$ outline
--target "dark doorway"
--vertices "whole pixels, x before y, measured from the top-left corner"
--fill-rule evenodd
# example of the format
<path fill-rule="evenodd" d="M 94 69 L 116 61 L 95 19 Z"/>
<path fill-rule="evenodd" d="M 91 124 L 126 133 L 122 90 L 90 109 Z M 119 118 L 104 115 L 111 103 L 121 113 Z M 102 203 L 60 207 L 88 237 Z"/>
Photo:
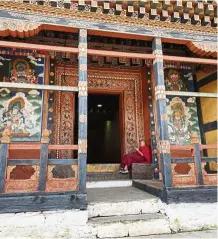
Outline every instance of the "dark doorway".
<path fill-rule="evenodd" d="M 120 96 L 118 95 L 89 94 L 88 99 L 88 147 L 87 164 L 106 164 L 120 163 L 121 152 L 120 135 L 120 125 L 119 102 Z"/>

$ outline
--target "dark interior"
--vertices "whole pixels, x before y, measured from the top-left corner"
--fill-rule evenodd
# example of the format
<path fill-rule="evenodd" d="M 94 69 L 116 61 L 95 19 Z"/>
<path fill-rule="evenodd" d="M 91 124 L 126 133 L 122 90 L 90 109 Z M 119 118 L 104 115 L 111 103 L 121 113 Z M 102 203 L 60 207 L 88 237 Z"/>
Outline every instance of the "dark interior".
<path fill-rule="evenodd" d="M 88 148 L 87 163 L 92 164 L 99 164 L 108 163 L 106 164 L 120 163 L 121 152 L 120 135 L 120 130 L 119 107 L 119 95 L 89 94 L 88 99 Z"/>

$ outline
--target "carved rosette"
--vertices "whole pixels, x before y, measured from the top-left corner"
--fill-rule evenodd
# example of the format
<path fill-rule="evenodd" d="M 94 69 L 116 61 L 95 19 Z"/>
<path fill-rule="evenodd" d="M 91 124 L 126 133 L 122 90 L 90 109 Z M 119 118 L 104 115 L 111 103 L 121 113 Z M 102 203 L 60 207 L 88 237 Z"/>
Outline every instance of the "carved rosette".
<path fill-rule="evenodd" d="M 87 64 L 80 64 L 80 71 L 84 72 L 87 71 Z"/>
<path fill-rule="evenodd" d="M 87 55 L 87 43 L 79 43 L 79 49 L 78 47 L 79 51 L 79 57 L 86 57 Z"/>
<path fill-rule="evenodd" d="M 82 114 L 80 115 L 79 116 L 79 122 L 84 123 L 88 122 L 87 121 L 87 115 Z"/>
<path fill-rule="evenodd" d="M 163 85 L 157 85 L 155 88 L 155 96 L 156 100 L 161 99 L 166 99 L 165 86 Z"/>
<path fill-rule="evenodd" d="M 159 153 L 163 154 L 168 153 L 170 153 L 170 142 L 167 140 L 160 140 L 159 143 L 158 147 L 159 145 Z"/>
<path fill-rule="evenodd" d="M 80 36 L 84 38 L 87 37 L 87 30 L 83 29 L 80 29 L 80 33 L 79 31 Z"/>
<path fill-rule="evenodd" d="M 79 139 L 78 142 L 78 149 L 79 147 L 78 152 L 79 153 L 87 153 L 87 140 L 85 139 Z"/>

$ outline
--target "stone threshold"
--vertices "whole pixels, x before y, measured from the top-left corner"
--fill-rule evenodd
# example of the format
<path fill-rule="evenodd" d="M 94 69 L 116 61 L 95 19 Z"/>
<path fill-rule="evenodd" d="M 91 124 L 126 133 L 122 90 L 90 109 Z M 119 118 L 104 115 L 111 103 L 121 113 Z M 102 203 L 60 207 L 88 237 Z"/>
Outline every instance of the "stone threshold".
<path fill-rule="evenodd" d="M 123 187 L 127 187 L 132 186 L 132 180 L 109 180 L 107 181 L 95 181 L 87 182 L 86 185 L 87 189 L 96 188 L 106 188 Z"/>

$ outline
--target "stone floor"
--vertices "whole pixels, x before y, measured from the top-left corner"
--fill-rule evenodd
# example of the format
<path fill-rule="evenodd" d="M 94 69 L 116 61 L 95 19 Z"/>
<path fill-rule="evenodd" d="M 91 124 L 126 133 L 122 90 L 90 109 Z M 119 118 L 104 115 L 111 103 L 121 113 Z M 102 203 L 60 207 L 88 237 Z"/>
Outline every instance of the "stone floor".
<path fill-rule="evenodd" d="M 136 188 L 132 187 L 117 187 L 115 188 L 104 188 L 98 189 L 94 188 L 90 189 L 87 189 L 87 193 L 88 203 L 92 203 L 107 202 L 121 202 L 126 201 L 124 202 L 133 201 L 137 201 L 156 198 L 156 197 L 152 195 L 142 191 Z"/>
<path fill-rule="evenodd" d="M 195 239 L 202 238 L 214 239 L 218 237 L 218 232 L 215 230 L 209 230 L 207 231 L 201 231 L 189 232 L 173 234 L 157 235 L 153 235 L 137 237 L 126 237 L 126 239 L 149 239 L 158 238 L 162 239 L 179 238 L 183 239 L 190 238 L 197 238 Z"/>

